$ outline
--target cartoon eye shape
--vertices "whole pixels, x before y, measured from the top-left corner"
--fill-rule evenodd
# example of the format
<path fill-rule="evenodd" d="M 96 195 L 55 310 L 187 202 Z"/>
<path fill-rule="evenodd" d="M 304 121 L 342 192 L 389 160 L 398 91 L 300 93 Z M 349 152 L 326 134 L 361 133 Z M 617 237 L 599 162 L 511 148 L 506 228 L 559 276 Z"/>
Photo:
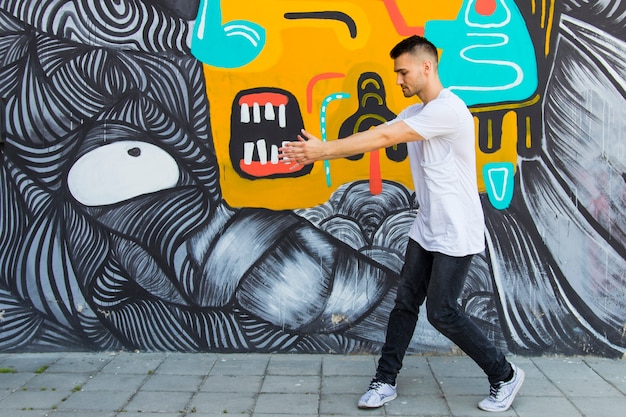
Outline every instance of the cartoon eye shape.
<path fill-rule="evenodd" d="M 76 200 L 85 206 L 96 206 L 112 204 L 127 200 L 138 196 L 155 192 L 173 187 L 177 184 L 180 174 L 178 165 L 172 156 L 157 146 L 142 141 L 121 141 L 108 144 L 91 151 L 79 158 L 70 169 L 68 176 L 68 186 L 69 190 Z"/>

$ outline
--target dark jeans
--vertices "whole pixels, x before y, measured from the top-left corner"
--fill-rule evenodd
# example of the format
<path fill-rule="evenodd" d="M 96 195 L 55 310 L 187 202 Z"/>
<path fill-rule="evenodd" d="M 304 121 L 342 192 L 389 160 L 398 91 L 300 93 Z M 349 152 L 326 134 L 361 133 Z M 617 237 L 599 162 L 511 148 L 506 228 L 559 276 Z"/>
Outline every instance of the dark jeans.
<path fill-rule="evenodd" d="M 511 368 L 504 356 L 458 306 L 458 298 L 462 290 L 473 256 L 454 257 L 435 252 L 426 251 L 416 242 L 409 238 L 404 264 L 401 275 L 394 307 L 390 314 L 387 330 L 386 339 L 375 377 L 393 385 L 414 332 L 418 318 L 419 308 L 426 298 L 427 319 L 436 329 L 453 342 L 480 366 L 487 375 L 491 383 L 503 380 L 510 374 Z"/>

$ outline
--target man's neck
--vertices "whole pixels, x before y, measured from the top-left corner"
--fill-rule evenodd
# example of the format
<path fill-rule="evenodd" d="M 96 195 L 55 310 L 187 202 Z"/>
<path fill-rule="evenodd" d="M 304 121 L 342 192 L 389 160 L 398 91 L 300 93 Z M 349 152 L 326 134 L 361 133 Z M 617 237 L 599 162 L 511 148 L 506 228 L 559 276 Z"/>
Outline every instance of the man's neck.
<path fill-rule="evenodd" d="M 441 83 L 437 83 L 430 88 L 425 91 L 421 91 L 423 92 L 418 96 L 423 103 L 425 105 L 429 103 L 431 101 L 437 98 L 437 97 L 441 92 L 444 88 L 442 84 Z"/>

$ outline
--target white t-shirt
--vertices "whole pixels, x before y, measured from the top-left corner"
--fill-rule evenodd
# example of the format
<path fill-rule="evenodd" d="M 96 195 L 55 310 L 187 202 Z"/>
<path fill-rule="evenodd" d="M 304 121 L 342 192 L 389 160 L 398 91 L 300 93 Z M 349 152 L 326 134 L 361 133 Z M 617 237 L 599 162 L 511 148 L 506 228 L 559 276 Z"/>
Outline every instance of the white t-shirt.
<path fill-rule="evenodd" d="M 443 89 L 437 97 L 424 106 L 422 103 L 410 106 L 401 112 L 390 124 L 402 120 L 426 140 L 407 142 L 410 165 L 419 209 L 415 220 L 409 232 L 409 237 L 415 240 L 426 250 L 440 252 L 450 256 L 462 256 L 479 253 L 484 250 L 484 217 L 478 191 L 476 176 L 475 131 L 473 117 L 462 100 L 448 89 Z"/>

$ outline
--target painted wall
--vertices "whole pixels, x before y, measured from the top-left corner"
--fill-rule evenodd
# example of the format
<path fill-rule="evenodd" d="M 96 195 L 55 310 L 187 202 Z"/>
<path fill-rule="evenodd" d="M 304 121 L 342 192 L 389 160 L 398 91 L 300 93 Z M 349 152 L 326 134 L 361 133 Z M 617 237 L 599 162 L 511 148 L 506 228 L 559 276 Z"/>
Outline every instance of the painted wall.
<path fill-rule="evenodd" d="M 118 0 L 109 2 L 44 0 L 0 0 L 0 104 L 2 149 L 0 171 L 0 351 L 140 349 L 185 351 L 378 352 L 383 339 L 387 316 L 392 306 L 408 228 L 417 209 L 403 146 L 298 169 L 276 160 L 276 149 L 304 127 L 328 141 L 379 125 L 412 103 L 399 92 L 388 54 L 394 43 L 411 34 L 424 34 L 441 49 L 441 80 L 464 99 L 475 117 L 480 191 L 487 221 L 487 251 L 476 256 L 460 301 L 463 308 L 505 351 L 531 355 L 554 353 L 620 356 L 626 351 L 626 103 L 626 4 L 618 0 L 453 0 L 438 4 L 405 0 L 323 1 Z M 422 319 L 410 348 L 418 353 L 456 349 Z"/>

